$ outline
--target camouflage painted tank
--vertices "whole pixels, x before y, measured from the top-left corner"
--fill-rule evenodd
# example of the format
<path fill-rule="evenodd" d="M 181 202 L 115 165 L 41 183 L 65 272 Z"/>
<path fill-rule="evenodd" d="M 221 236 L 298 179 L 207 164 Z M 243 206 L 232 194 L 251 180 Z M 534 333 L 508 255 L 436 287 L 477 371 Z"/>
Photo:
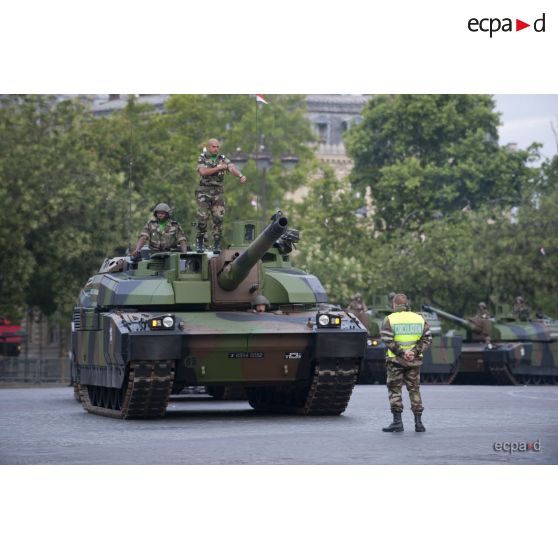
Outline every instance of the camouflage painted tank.
<path fill-rule="evenodd" d="M 520 383 L 520 370 L 530 370 L 530 355 L 531 347 L 516 336 L 510 336 L 506 330 L 489 318 L 476 317 L 468 319 L 464 319 L 428 305 L 424 305 L 425 310 L 436 313 L 442 318 L 460 326 L 460 329 L 450 330 L 446 334 L 448 338 L 455 337 L 463 338 L 463 342 L 458 372 L 453 383 L 495 383 L 499 385 L 516 385 Z"/>
<path fill-rule="evenodd" d="M 558 384 L 558 323 L 550 317 L 538 314 L 531 317 L 530 313 L 523 315 L 513 314 L 509 305 L 497 304 L 494 319 L 494 324 L 497 329 L 502 340 L 516 340 L 524 343 L 526 354 L 518 368 L 515 375 L 519 383 L 528 384 Z"/>
<path fill-rule="evenodd" d="M 107 260 L 96 275 L 89 279 L 79 295 L 72 326 L 73 376 L 79 398 L 87 411 L 116 418 L 150 418 L 164 415 L 170 395 L 179 392 L 186 386 L 203 386 L 210 388 L 243 387 L 250 405 L 257 410 L 310 415 L 338 415 L 344 411 L 350 399 L 366 345 L 366 329 L 359 321 L 329 304 L 323 287 L 316 277 L 292 266 L 289 253 L 292 249 L 292 236 L 285 216 L 278 214 L 273 222 L 256 238 L 257 222 L 235 223 L 233 245 L 219 254 L 162 252 L 135 263 L 129 258 Z M 258 293 L 269 300 L 269 311 L 261 313 L 251 310 L 251 302 Z"/>
<path fill-rule="evenodd" d="M 421 372 L 421 383 L 451 383 L 457 372 L 462 343 L 460 338 L 456 336 L 452 337 L 442 336 L 441 322 L 436 314 L 423 309 L 419 312 L 429 324 L 433 337 L 433 342 L 430 348 L 425 352 Z M 368 311 L 368 324 L 369 336 L 361 373 L 359 377 L 359 383 L 386 383 L 386 375 L 385 360 L 386 348 L 380 338 L 380 329 L 384 318 L 393 312 L 388 295 L 373 295 L 372 303 Z"/>

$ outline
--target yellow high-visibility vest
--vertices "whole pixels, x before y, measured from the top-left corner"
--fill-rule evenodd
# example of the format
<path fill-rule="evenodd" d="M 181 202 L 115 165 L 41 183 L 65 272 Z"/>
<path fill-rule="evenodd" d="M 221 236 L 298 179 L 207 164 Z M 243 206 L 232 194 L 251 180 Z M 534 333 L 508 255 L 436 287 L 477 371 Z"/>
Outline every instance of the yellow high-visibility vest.
<path fill-rule="evenodd" d="M 416 313 L 408 311 L 391 313 L 388 317 L 389 322 L 394 333 L 394 339 L 404 351 L 412 349 L 421 337 L 424 329 L 425 320 L 422 316 Z M 387 355 L 392 358 L 396 356 L 392 351 L 388 350 Z"/>

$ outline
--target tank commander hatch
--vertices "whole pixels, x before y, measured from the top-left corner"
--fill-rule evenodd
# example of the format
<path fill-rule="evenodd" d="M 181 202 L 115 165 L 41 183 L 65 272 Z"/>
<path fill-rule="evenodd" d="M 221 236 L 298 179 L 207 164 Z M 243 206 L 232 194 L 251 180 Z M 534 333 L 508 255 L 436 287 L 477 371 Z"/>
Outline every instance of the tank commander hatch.
<path fill-rule="evenodd" d="M 178 222 L 171 220 L 172 209 L 165 203 L 160 203 L 153 209 L 153 214 L 155 218 L 147 222 L 138 239 L 136 247 L 132 253 L 132 256 L 137 257 L 141 249 L 148 240 L 150 250 L 157 252 L 174 250 L 179 246 L 181 252 L 187 253 L 187 240 L 182 228 Z"/>

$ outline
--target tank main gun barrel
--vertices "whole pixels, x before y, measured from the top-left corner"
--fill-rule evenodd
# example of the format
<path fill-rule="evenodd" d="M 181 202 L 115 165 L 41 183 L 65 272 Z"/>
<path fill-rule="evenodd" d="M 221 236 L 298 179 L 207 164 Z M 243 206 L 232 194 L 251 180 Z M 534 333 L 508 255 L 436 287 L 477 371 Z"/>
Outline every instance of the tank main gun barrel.
<path fill-rule="evenodd" d="M 429 305 L 423 305 L 423 307 L 426 311 L 433 312 L 439 315 L 439 316 L 459 325 L 471 331 L 476 331 L 478 328 L 474 324 L 469 321 L 449 313 L 442 310 Z"/>
<path fill-rule="evenodd" d="M 250 271 L 279 238 L 287 231 L 288 219 L 281 215 L 278 219 L 268 225 L 263 231 L 246 249 L 238 258 L 226 266 L 218 276 L 218 282 L 221 288 L 226 291 L 231 291 L 237 288 L 248 275 Z"/>

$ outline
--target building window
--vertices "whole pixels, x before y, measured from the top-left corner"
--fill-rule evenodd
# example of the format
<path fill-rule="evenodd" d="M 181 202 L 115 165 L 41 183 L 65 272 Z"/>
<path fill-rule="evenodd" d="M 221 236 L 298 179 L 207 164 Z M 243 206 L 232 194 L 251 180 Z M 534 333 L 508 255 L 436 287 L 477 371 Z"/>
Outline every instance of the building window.
<path fill-rule="evenodd" d="M 347 131 L 349 126 L 347 121 L 342 121 L 341 124 L 341 133 L 343 133 Z"/>

